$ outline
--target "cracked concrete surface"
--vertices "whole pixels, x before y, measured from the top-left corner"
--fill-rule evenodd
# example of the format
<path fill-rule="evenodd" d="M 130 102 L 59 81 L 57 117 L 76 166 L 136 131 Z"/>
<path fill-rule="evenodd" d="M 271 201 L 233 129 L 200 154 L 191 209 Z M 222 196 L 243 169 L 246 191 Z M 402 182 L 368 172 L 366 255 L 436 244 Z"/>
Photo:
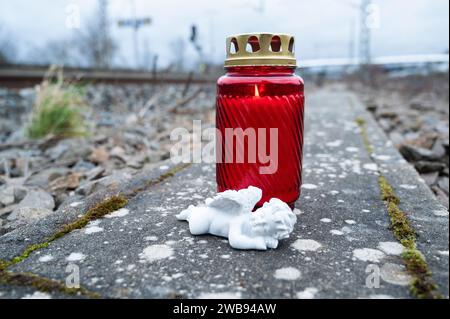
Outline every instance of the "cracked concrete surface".
<path fill-rule="evenodd" d="M 16 272 L 28 272 L 65 282 L 68 275 L 67 266 L 72 263 L 79 267 L 82 287 L 108 298 L 198 298 L 204 296 L 232 296 L 242 298 L 376 298 L 380 296 L 396 298 L 410 298 L 408 283 L 410 279 L 405 271 L 396 241 L 389 227 L 389 217 L 384 203 L 381 199 L 377 179 L 380 172 L 390 181 L 401 200 L 401 208 L 408 213 L 412 224 L 418 233 L 418 248 L 424 255 L 442 294 L 448 298 L 448 213 L 436 200 L 430 190 L 390 143 L 358 100 L 351 94 L 339 88 L 331 88 L 308 95 L 306 106 L 304 163 L 302 196 L 296 204 L 298 221 L 291 237 L 281 242 L 278 249 L 264 252 L 232 250 L 225 239 L 209 236 L 191 236 L 187 223 L 177 221 L 174 215 L 191 204 L 196 204 L 215 193 L 215 166 L 208 164 L 196 164 L 149 188 L 142 187 L 150 178 L 154 179 L 164 173 L 157 170 L 137 177 L 111 190 L 101 190 L 76 207 L 66 206 L 59 213 L 33 225 L 24 232 L 14 232 L 0 237 L 0 259 L 7 260 L 19 254 L 29 244 L 41 242 L 63 224 L 74 220 L 82 212 L 109 194 L 138 189 L 124 210 L 88 224 L 85 228 L 74 231 L 50 243 L 48 247 L 33 252 L 27 259 L 7 269 Z M 44 297 L 31 288 L 0 284 L 0 298 Z M 355 120 L 359 117 L 365 119 L 369 139 L 374 148 L 374 155 L 369 157 Z M 368 287 L 365 282 L 373 269 L 380 269 L 380 288 Z M 46 295 L 53 298 L 74 297 L 51 292 Z"/>

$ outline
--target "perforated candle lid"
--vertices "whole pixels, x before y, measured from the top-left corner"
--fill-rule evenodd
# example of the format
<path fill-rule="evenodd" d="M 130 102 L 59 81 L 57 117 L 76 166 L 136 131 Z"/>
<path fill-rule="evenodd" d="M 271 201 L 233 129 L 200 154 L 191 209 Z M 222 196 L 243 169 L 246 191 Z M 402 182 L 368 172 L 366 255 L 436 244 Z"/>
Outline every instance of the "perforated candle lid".
<path fill-rule="evenodd" d="M 225 67 L 242 66 L 289 66 L 296 67 L 296 59 L 294 53 L 294 47 L 295 41 L 292 35 L 276 33 L 250 33 L 244 34 L 234 35 L 227 37 L 226 45 L 227 55 L 225 62 Z"/>

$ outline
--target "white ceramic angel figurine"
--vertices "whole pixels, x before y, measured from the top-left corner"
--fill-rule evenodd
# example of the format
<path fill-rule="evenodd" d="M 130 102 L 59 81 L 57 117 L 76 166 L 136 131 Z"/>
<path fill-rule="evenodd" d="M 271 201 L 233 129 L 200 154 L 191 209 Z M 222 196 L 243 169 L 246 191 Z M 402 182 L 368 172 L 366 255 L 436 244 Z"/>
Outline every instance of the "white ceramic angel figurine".
<path fill-rule="evenodd" d="M 238 249 L 250 249 L 265 250 L 268 248 L 276 248 L 280 239 L 288 238 L 296 221 L 296 217 L 287 204 L 276 198 L 272 198 L 269 202 L 264 203 L 262 207 L 253 212 L 252 211 L 257 202 L 261 199 L 262 195 L 261 189 L 251 186 L 247 188 L 237 191 L 229 190 L 218 194 L 213 198 L 206 199 L 204 205 L 196 206 L 192 205 L 175 217 L 180 220 L 185 220 L 189 222 L 190 231 L 193 235 L 210 234 L 227 238 L 232 247 Z"/>

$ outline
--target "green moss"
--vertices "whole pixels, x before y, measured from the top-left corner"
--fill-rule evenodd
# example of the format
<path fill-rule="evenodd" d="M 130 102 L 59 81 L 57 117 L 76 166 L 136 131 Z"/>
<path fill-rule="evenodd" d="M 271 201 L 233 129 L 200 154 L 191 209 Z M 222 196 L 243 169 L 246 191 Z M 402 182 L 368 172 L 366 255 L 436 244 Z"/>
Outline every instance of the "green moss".
<path fill-rule="evenodd" d="M 48 247 L 49 243 L 47 242 L 43 242 L 45 243 L 36 244 L 28 246 L 22 253 L 21 255 L 15 257 L 11 260 L 11 264 L 15 264 L 19 263 L 25 259 L 28 258 L 31 253 L 39 249 Z"/>
<path fill-rule="evenodd" d="M 147 189 L 160 183 L 169 178 L 174 176 L 175 174 L 188 167 L 192 164 L 190 163 L 186 163 L 174 167 L 158 177 L 154 179 L 149 180 L 144 186 L 137 188 L 133 189 L 133 190 L 129 196 L 132 197 L 141 192 L 146 190 Z"/>
<path fill-rule="evenodd" d="M 11 262 L 9 261 L 0 260 L 0 272 L 4 270 L 11 265 Z"/>
<path fill-rule="evenodd" d="M 361 135 L 363 139 L 364 145 L 369 155 L 373 153 L 373 147 L 370 142 L 367 131 L 366 126 L 366 122 L 365 120 L 361 118 L 357 118 L 355 121 L 356 123 L 360 128 Z"/>
<path fill-rule="evenodd" d="M 404 246 L 409 249 L 413 249 L 415 246 L 415 240 L 416 236 L 415 232 L 410 225 L 407 215 L 398 207 L 400 200 L 396 195 L 391 186 L 387 180 L 384 176 L 380 176 L 378 180 L 381 192 L 381 199 L 386 202 L 387 208 L 391 223 L 391 228 L 397 240 Z"/>
<path fill-rule="evenodd" d="M 32 287 L 40 291 L 49 293 L 54 292 L 59 292 L 65 294 L 80 296 L 84 296 L 90 298 L 100 298 L 100 295 L 97 293 L 89 291 L 83 288 L 69 288 L 61 282 L 54 280 L 46 278 L 41 277 L 34 274 L 28 273 L 17 273 L 6 271 L 0 271 L 0 283 L 18 286 Z"/>
<path fill-rule="evenodd" d="M 407 249 L 402 255 L 406 267 L 409 273 L 413 275 L 413 280 L 410 289 L 412 294 L 418 298 L 423 299 L 441 299 L 442 295 L 438 291 L 437 285 L 433 282 L 432 278 L 431 273 L 425 260 L 422 254 L 416 249 Z"/>
<path fill-rule="evenodd" d="M 150 180 L 147 184 L 147 187 L 150 187 L 162 182 L 163 181 L 173 176 L 180 171 L 190 166 L 192 164 L 190 163 L 186 163 L 181 165 L 180 165 L 172 168 L 165 173 L 159 176 L 158 178 Z"/>
<path fill-rule="evenodd" d="M 129 202 L 124 196 L 118 195 L 120 196 L 114 196 L 100 203 L 96 206 L 88 210 L 88 212 L 74 222 L 64 225 L 61 230 L 54 234 L 43 243 L 28 245 L 21 254 L 13 258 L 9 261 L 0 261 L 0 271 L 4 270 L 13 265 L 19 263 L 28 258 L 31 253 L 37 250 L 48 247 L 51 242 L 76 229 L 80 229 L 87 225 L 91 221 L 98 219 L 112 212 L 124 207 Z"/>
<path fill-rule="evenodd" d="M 9 261 L 4 261 L 0 260 L 0 282 L 15 285 L 32 286 L 41 291 L 58 291 L 69 294 L 81 294 L 90 297 L 97 298 L 98 296 L 92 293 L 78 289 L 70 289 L 58 282 L 50 279 L 40 277 L 33 274 L 21 273 L 12 273 L 5 270 L 15 264 L 19 263 L 28 258 L 31 253 L 42 248 L 46 248 L 53 241 L 64 236 L 74 230 L 83 228 L 91 221 L 101 218 L 108 214 L 126 206 L 129 198 L 131 198 L 140 192 L 165 180 L 175 175 L 177 173 L 191 164 L 185 164 L 175 167 L 155 179 L 151 180 L 143 187 L 134 189 L 129 196 L 120 195 L 114 196 L 102 202 L 90 209 L 82 216 L 73 222 L 62 226 L 60 230 L 47 239 L 45 242 L 28 246 L 20 255 L 15 257 Z"/>
<path fill-rule="evenodd" d="M 74 222 L 64 225 L 62 229 L 49 238 L 48 243 L 55 240 L 76 229 L 80 229 L 86 226 L 89 222 L 100 218 L 112 212 L 122 208 L 128 203 L 128 199 L 121 195 L 117 195 L 119 196 L 114 196 L 100 203 L 96 206 L 88 210 L 88 212 Z"/>
<path fill-rule="evenodd" d="M 381 194 L 381 198 L 386 204 L 391 223 L 391 228 L 396 238 L 407 250 L 401 255 L 407 270 L 413 278 L 410 289 L 412 295 L 418 298 L 433 299 L 441 297 L 437 289 L 437 285 L 433 282 L 431 274 L 429 270 L 428 265 L 420 251 L 416 247 L 416 235 L 414 230 L 410 224 L 406 213 L 399 208 L 400 200 L 395 193 L 392 187 L 384 176 L 379 176 L 379 183 Z"/>
<path fill-rule="evenodd" d="M 400 201 L 399 199 L 395 194 L 395 193 L 393 189 L 385 177 L 380 177 L 379 180 L 379 184 L 381 192 L 381 199 L 386 202 L 393 203 L 397 205 L 401 202 Z"/>
<path fill-rule="evenodd" d="M 391 229 L 395 237 L 406 249 L 402 256 L 403 261 L 407 270 L 413 279 L 410 288 L 411 293 L 414 297 L 419 298 L 433 299 L 443 297 L 439 294 L 437 285 L 433 282 L 431 273 L 427 263 L 423 256 L 416 247 L 416 234 L 409 221 L 407 214 L 399 208 L 400 200 L 395 193 L 392 187 L 388 181 L 384 176 L 380 176 L 378 180 L 381 196 L 381 198 L 386 204 L 391 224 Z M 361 135 L 367 152 L 371 157 L 374 149 L 370 142 L 366 128 L 366 121 L 358 117 L 355 121 L 360 128 Z"/>

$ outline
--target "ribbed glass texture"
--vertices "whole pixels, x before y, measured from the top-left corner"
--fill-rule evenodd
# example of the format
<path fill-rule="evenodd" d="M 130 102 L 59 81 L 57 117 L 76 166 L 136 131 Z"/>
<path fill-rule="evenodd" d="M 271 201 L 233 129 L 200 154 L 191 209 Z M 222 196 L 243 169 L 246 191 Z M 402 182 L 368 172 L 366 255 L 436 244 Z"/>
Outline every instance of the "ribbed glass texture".
<path fill-rule="evenodd" d="M 263 197 L 257 206 L 261 206 L 265 202 L 274 197 L 281 199 L 292 207 L 300 194 L 302 167 L 302 155 L 304 124 L 304 84 L 302 79 L 296 75 L 292 67 L 273 67 L 255 66 L 229 68 L 226 75 L 219 79 L 217 85 L 216 118 L 216 126 L 221 135 L 217 140 L 216 178 L 219 192 L 231 189 L 238 190 L 250 186 L 257 186 L 263 190 Z M 227 129 L 234 129 L 231 135 Z M 256 144 L 252 136 L 255 132 Z M 230 140 L 227 136 L 232 136 L 232 143 Z M 260 144 L 266 142 L 265 148 Z M 265 170 L 266 174 L 261 173 Z"/>

